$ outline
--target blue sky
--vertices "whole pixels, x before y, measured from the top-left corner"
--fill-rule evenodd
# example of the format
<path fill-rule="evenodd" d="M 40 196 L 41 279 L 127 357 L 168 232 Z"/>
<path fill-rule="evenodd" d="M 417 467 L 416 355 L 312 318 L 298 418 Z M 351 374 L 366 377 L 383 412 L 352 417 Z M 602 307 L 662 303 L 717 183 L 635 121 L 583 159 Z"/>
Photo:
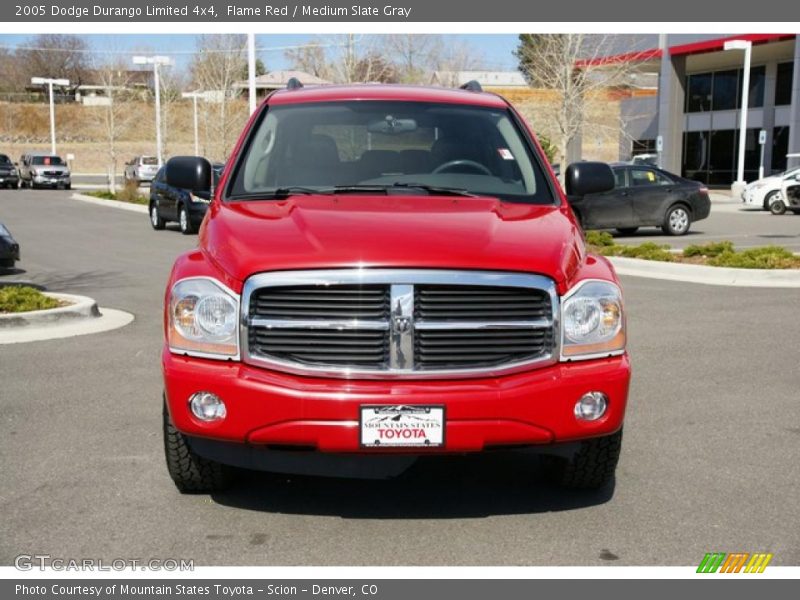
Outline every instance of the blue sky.
<path fill-rule="evenodd" d="M 187 63 L 189 54 L 195 49 L 195 36 L 186 34 L 156 35 L 130 34 L 132 35 L 89 35 L 83 36 L 89 39 L 93 49 L 100 52 L 109 51 L 128 53 L 141 52 L 156 52 L 173 56 L 177 64 L 183 65 Z M 485 60 L 487 68 L 493 70 L 512 70 L 516 68 L 516 62 L 512 54 L 517 42 L 517 35 L 502 34 L 480 35 L 449 35 L 445 38 L 462 40 L 471 44 Z M 256 44 L 261 49 L 259 56 L 270 71 L 287 68 L 283 50 L 275 49 L 280 47 L 305 44 L 315 36 L 296 34 L 261 34 L 256 36 Z M 31 35 L 0 35 L 0 47 L 13 48 L 30 40 Z"/>

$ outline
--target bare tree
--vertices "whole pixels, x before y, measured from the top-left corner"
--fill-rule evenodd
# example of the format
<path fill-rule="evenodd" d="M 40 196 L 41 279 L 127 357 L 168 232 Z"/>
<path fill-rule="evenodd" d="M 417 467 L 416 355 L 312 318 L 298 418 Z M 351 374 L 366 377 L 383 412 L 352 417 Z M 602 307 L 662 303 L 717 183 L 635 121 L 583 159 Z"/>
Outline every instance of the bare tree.
<path fill-rule="evenodd" d="M 285 50 L 284 55 L 292 70 L 297 70 L 302 71 L 323 79 L 330 79 L 332 76 L 331 69 L 326 51 L 326 47 L 318 40 L 313 40 L 309 44 Z"/>
<path fill-rule="evenodd" d="M 398 34 L 386 36 L 384 40 L 384 48 L 386 53 L 397 65 L 400 81 L 404 83 L 424 83 L 431 70 L 437 67 L 444 53 L 445 45 L 439 35 L 414 34 Z"/>
<path fill-rule="evenodd" d="M 236 101 L 236 92 L 233 85 L 246 69 L 246 35 L 226 34 L 224 35 L 203 35 L 198 38 L 197 46 L 198 50 L 190 67 L 192 83 L 195 88 L 206 92 L 208 100 L 212 105 L 207 107 L 211 113 L 205 121 L 206 140 L 204 145 L 215 159 L 225 160 L 232 148 L 236 134 L 246 116 L 246 104 Z"/>
<path fill-rule="evenodd" d="M 554 142 L 558 150 L 557 158 L 563 165 L 566 161 L 570 144 L 579 137 L 586 121 L 585 103 L 588 97 L 597 96 L 610 88 L 626 85 L 630 82 L 630 76 L 636 69 L 636 56 L 631 54 L 626 61 L 610 61 L 605 58 L 617 53 L 620 45 L 620 35 L 574 34 L 522 34 L 516 52 L 520 70 L 532 86 L 550 90 L 556 97 L 556 101 L 543 108 L 547 113 L 546 117 L 555 127 Z M 634 40 L 627 40 L 627 49 L 636 45 Z"/>
<path fill-rule="evenodd" d="M 73 92 L 84 82 L 91 68 L 92 59 L 90 46 L 84 38 L 75 35 L 57 34 L 40 34 L 16 51 L 22 73 L 28 80 L 32 77 L 67 78 L 70 82 L 70 87 Z"/>
<path fill-rule="evenodd" d="M 108 158 L 109 190 L 112 194 L 116 194 L 116 180 L 120 155 L 120 140 L 130 132 L 136 119 L 137 112 L 131 104 L 133 94 L 130 85 L 132 81 L 132 75 L 127 63 L 120 60 L 114 60 L 98 64 L 92 72 L 93 84 L 101 87 L 102 95 L 102 103 L 96 108 L 99 112 L 99 117 L 96 122 L 105 141 L 106 153 Z"/>

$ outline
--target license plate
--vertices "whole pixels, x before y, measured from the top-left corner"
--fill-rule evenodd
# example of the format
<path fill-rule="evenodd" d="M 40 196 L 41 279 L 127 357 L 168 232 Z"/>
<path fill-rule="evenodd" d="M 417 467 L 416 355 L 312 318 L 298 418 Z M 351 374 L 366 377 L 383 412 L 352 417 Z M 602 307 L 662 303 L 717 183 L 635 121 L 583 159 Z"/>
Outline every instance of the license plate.
<path fill-rule="evenodd" d="M 362 447 L 380 448 L 409 447 L 440 447 L 444 445 L 445 422 L 445 410 L 443 406 L 412 406 L 404 405 L 384 406 L 362 406 L 360 413 L 360 442 Z"/>

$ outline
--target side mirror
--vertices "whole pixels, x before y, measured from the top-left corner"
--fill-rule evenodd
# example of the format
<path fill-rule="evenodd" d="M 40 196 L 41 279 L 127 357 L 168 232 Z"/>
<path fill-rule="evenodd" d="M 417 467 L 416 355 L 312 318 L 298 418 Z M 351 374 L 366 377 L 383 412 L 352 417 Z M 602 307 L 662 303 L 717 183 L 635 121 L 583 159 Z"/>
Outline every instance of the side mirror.
<path fill-rule="evenodd" d="M 165 171 L 166 181 L 169 186 L 188 190 L 194 193 L 210 193 L 212 169 L 209 161 L 202 157 L 190 156 L 177 156 L 168 160 L 166 164 Z"/>
<path fill-rule="evenodd" d="M 598 194 L 612 190 L 615 186 L 615 179 L 612 170 L 606 163 L 598 162 L 579 162 L 568 165 L 565 176 L 565 188 L 568 196 L 581 197 L 592 194 Z"/>

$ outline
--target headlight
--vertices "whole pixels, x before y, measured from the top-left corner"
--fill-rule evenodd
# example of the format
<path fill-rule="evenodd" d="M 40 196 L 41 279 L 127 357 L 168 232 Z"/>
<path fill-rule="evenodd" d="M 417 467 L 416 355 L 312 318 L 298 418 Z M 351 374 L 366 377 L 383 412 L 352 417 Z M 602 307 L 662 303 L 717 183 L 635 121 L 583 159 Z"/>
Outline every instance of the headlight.
<path fill-rule="evenodd" d="M 211 357 L 238 358 L 239 353 L 238 334 L 239 297 L 219 283 L 211 279 L 201 278 L 181 280 L 172 287 L 168 310 L 168 344 L 172 352 L 199 354 Z"/>
<path fill-rule="evenodd" d="M 626 343 L 625 322 L 621 292 L 617 286 L 610 282 L 592 280 L 580 284 L 566 295 L 562 303 L 562 358 L 566 360 L 591 358 L 623 351 Z"/>

